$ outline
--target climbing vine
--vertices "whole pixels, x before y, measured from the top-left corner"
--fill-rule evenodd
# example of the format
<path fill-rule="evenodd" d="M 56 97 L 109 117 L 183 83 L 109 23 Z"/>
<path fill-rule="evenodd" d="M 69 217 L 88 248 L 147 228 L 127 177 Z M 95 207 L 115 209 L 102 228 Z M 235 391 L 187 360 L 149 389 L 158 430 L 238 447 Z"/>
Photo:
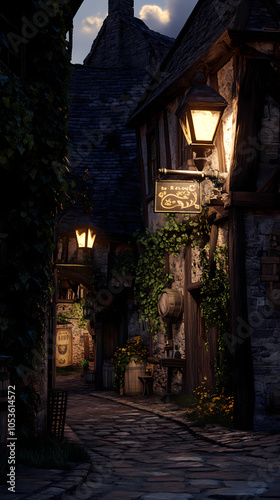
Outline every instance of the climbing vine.
<path fill-rule="evenodd" d="M 167 252 L 174 256 L 178 255 L 181 248 L 185 246 L 189 243 L 203 244 L 205 238 L 209 233 L 209 224 L 207 216 L 207 211 L 204 211 L 192 220 L 188 215 L 168 214 L 165 225 L 153 232 L 146 228 L 146 233 L 138 238 L 138 243 L 140 250 L 140 256 L 136 270 L 135 289 L 136 296 L 139 304 L 140 314 L 140 320 L 148 321 L 149 327 L 149 331 L 156 335 L 160 326 L 160 317 L 158 311 L 158 301 L 163 289 L 169 286 L 173 279 L 173 274 L 165 272 L 165 254 Z"/>
<path fill-rule="evenodd" d="M 145 234 L 138 238 L 138 243 L 140 250 L 140 255 L 136 271 L 135 290 L 140 312 L 140 319 L 148 322 L 150 332 L 156 336 L 160 328 L 163 328 L 158 311 L 158 301 L 164 288 L 169 287 L 174 277 L 171 273 L 165 273 L 165 257 L 166 251 L 174 256 L 178 255 L 181 248 L 189 244 L 200 248 L 200 257 L 202 273 L 202 287 L 200 293 L 200 305 L 206 328 L 209 332 L 214 325 L 218 329 L 217 348 L 217 354 L 215 362 L 216 387 L 218 393 L 225 389 L 227 393 L 231 393 L 232 367 L 232 360 L 225 341 L 225 336 L 230 330 L 229 278 L 228 273 L 228 250 L 227 246 L 217 248 L 214 254 L 215 267 L 214 272 L 209 268 L 209 247 L 207 243 L 209 239 L 210 225 L 206 209 L 201 214 L 191 219 L 188 215 L 179 217 L 174 214 L 169 214 L 165 225 L 153 232 L 147 229 Z"/>
<path fill-rule="evenodd" d="M 225 336 L 230 330 L 230 291 L 228 271 L 228 248 L 227 245 L 216 248 L 214 255 L 215 269 L 210 271 L 208 255 L 208 248 L 206 245 L 201 251 L 202 282 L 201 295 L 201 302 L 200 306 L 205 322 L 206 329 L 209 331 L 212 327 L 218 327 L 217 350 L 217 354 L 215 362 L 216 388 L 219 395 L 224 388 L 227 393 L 231 393 L 232 367 L 232 360 L 225 341 Z"/>
<path fill-rule="evenodd" d="M 66 6 L 62 9 L 56 1 L 49 2 L 49 7 L 55 12 L 45 26 L 37 30 L 37 34 L 27 42 L 25 54 L 24 77 L 14 74 L 5 67 L 0 67 L 0 143 L 1 149 L 0 160 L 2 187 L 7 192 L 1 196 L 1 233 L 6 234 L 7 258 L 1 278 L 0 299 L 0 335 L 1 353 L 13 356 L 11 376 L 17 387 L 17 412 L 22 417 L 16 422 L 19 426 L 18 435 L 26 435 L 33 432 L 32 426 L 39 399 L 35 389 L 34 379 L 44 354 L 44 342 L 46 313 L 49 301 L 50 279 L 52 271 L 53 233 L 56 213 L 64 203 L 67 188 L 66 175 L 67 165 L 66 156 L 68 148 L 67 132 L 68 84 L 70 73 L 70 56 L 67 49 L 66 34 L 68 28 Z M 32 2 L 28 11 L 29 19 L 41 8 L 38 3 Z"/>
<path fill-rule="evenodd" d="M 0 165 L 5 166 L 15 161 L 26 152 L 31 150 L 34 144 L 34 137 L 32 129 L 32 123 L 34 116 L 32 109 L 32 104 L 29 97 L 25 92 L 20 78 L 13 74 L 1 71 L 0 74 L 0 84 L 1 108 L 3 112 L 1 122 L 0 147 Z"/>
<path fill-rule="evenodd" d="M 79 328 L 87 329 L 87 320 L 84 318 L 83 313 L 83 306 L 85 302 L 86 301 L 82 301 L 80 302 L 76 302 L 72 305 L 70 309 L 65 311 L 66 312 L 59 312 L 57 315 L 57 323 L 60 324 L 68 323 L 69 318 L 70 319 L 78 319 L 77 324 Z"/>

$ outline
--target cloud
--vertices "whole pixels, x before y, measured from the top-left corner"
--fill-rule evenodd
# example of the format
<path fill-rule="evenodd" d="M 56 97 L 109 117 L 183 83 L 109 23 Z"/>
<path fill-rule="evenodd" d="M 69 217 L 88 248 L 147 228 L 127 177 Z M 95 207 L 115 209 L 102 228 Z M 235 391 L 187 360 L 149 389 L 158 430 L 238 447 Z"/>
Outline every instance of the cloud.
<path fill-rule="evenodd" d="M 164 10 L 160 7 L 156 5 L 144 5 L 141 9 L 139 14 L 141 19 L 152 23 L 166 24 L 170 22 L 170 16 L 169 11 L 168 9 Z"/>
<path fill-rule="evenodd" d="M 170 35 L 168 36 L 176 37 L 183 27 L 191 13 L 196 4 L 197 4 L 198 0 L 165 0 L 166 6 L 170 13 L 170 22 L 168 25 L 168 30 L 165 34 Z"/>
<path fill-rule="evenodd" d="M 197 0 L 165 0 L 165 8 L 162 8 L 156 5 L 150 5 L 148 4 L 144 5 L 140 11 L 139 16 L 147 24 L 150 29 L 175 38 L 181 30 L 184 25 L 197 2 Z"/>
<path fill-rule="evenodd" d="M 97 33 L 101 27 L 103 22 L 103 19 L 99 17 L 87 16 L 89 17 L 84 18 L 81 23 L 81 31 L 85 34 L 96 35 Z"/>

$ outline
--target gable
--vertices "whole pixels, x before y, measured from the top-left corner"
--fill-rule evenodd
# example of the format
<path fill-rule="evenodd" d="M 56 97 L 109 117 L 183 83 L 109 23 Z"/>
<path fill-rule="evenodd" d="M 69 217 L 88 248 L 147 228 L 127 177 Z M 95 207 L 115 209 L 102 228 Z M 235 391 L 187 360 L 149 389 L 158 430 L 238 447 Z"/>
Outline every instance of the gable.
<path fill-rule="evenodd" d="M 97 67 L 134 68 L 141 68 L 158 65 L 163 59 L 173 43 L 173 39 L 149 29 L 144 22 L 139 19 L 119 13 L 107 17 L 104 22 L 98 35 L 93 44 L 90 52 L 84 61 L 84 64 Z"/>
<path fill-rule="evenodd" d="M 169 89 L 176 89 L 177 83 L 181 78 L 184 88 L 192 83 L 185 79 L 191 68 L 198 64 L 203 64 L 215 45 L 219 46 L 220 50 L 230 50 L 230 40 L 228 33 L 234 31 L 236 37 L 240 34 L 262 31 L 266 33 L 280 31 L 279 20 L 279 5 L 273 0 L 239 0 L 235 1 L 229 0 L 200 0 L 189 17 L 186 23 L 171 49 L 162 63 L 157 78 L 155 85 L 150 85 L 153 89 L 147 97 L 145 102 L 140 104 L 131 118 L 130 125 L 137 119 L 144 115 L 144 109 L 156 101 L 161 94 L 169 92 Z"/>

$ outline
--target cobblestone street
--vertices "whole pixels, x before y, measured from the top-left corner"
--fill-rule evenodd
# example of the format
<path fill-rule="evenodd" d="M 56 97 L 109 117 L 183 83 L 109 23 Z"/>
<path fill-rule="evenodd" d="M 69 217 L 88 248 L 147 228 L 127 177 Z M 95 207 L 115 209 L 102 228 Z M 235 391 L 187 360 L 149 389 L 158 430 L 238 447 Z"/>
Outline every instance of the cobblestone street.
<path fill-rule="evenodd" d="M 92 464 L 92 470 L 83 486 L 73 494 L 62 496 L 66 500 L 93 500 L 97 499 L 112 500 L 116 499 L 129 500 L 180 500 L 193 499 L 202 500 L 207 498 L 216 499 L 248 500 L 252 498 L 269 498 L 280 499 L 279 479 L 278 436 L 268 436 L 260 435 L 260 445 L 245 433 L 232 433 L 220 437 L 224 439 L 223 444 L 216 444 L 191 433 L 186 426 L 142 409 L 129 398 L 124 398 L 125 404 L 116 401 L 117 397 L 106 393 L 72 394 L 69 399 L 67 415 L 68 424 L 84 444 L 89 452 Z M 172 405 L 157 403 L 157 412 L 164 408 L 172 412 Z M 239 436 L 237 442 L 233 443 L 235 436 Z"/>
<path fill-rule="evenodd" d="M 280 479 L 279 434 L 229 430 L 218 426 L 196 427 L 186 419 L 186 411 L 160 397 L 125 396 L 121 397 L 111 392 L 97 392 L 79 376 L 58 377 L 57 388 L 68 390 L 68 401 L 65 434 L 66 438 L 83 444 L 89 453 L 90 463 L 76 464 L 72 470 L 41 469 L 18 465 L 16 475 L 16 493 L 9 492 L 6 485 L 0 486 L 0 500 L 101 500 L 199 500 L 214 499 L 221 500 L 280 499 Z"/>

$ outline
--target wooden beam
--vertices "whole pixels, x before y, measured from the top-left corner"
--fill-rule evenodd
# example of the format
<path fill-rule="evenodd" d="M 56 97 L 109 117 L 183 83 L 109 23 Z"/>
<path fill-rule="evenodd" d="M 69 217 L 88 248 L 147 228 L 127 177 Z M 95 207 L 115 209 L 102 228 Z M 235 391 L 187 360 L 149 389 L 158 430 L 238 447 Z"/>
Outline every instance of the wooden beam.
<path fill-rule="evenodd" d="M 252 147 L 250 141 L 252 137 L 257 141 L 261 127 L 263 115 L 265 94 L 268 81 L 267 76 L 269 69 L 269 62 L 260 60 L 247 60 L 240 88 L 238 106 L 235 141 L 234 146 L 234 153 L 230 175 L 230 191 L 255 191 L 257 182 L 260 151 L 257 147 Z"/>
<path fill-rule="evenodd" d="M 170 144 L 169 129 L 168 122 L 167 111 L 165 107 L 163 111 L 164 127 L 165 149 L 166 153 L 166 167 L 167 169 L 171 169 L 172 168 L 171 157 Z"/>
<path fill-rule="evenodd" d="M 280 166 L 278 166 L 265 181 L 258 189 L 257 192 L 268 193 L 278 193 L 279 189 L 280 181 Z"/>
<path fill-rule="evenodd" d="M 229 266 L 230 288 L 231 330 L 224 337 L 226 343 L 233 356 L 233 360 L 234 378 L 233 382 L 234 388 L 234 413 L 235 425 L 241 429 L 249 429 L 253 428 L 254 405 L 254 386 L 253 365 L 251 347 L 251 329 L 248 320 L 246 282 L 245 255 L 245 240 L 244 219 L 243 210 L 239 208 L 232 208 L 229 212 Z"/>
<path fill-rule="evenodd" d="M 191 392 L 198 386 L 199 382 L 197 370 L 198 335 L 197 328 L 197 312 L 198 306 L 196 301 L 192 294 L 188 289 L 192 285 L 191 276 L 191 262 L 192 257 L 191 252 L 191 245 L 186 245 L 185 268 L 184 291 L 184 321 L 185 343 L 185 357 L 186 367 L 185 371 L 186 391 Z"/>
<path fill-rule="evenodd" d="M 265 209 L 280 211 L 280 193 L 258 192 L 238 191 L 234 191 L 230 193 L 229 197 L 225 203 L 225 208 L 230 208 L 237 207 L 254 210 L 267 210 Z"/>
<path fill-rule="evenodd" d="M 145 176 L 144 167 L 144 163 L 142 147 L 142 142 L 141 138 L 140 131 L 138 128 L 136 131 L 137 146 L 140 170 L 141 186 L 142 196 L 143 216 L 146 228 L 148 225 L 148 210 L 146 196 Z"/>
<path fill-rule="evenodd" d="M 209 265 L 210 275 L 214 275 L 216 267 L 216 263 L 214 259 L 214 253 L 216 249 L 218 237 L 218 227 L 216 224 L 212 224 L 210 236 L 210 240 L 209 259 Z"/>
<path fill-rule="evenodd" d="M 226 163 L 225 150 L 224 146 L 224 142 L 223 123 L 220 123 L 220 125 L 218 128 L 216 136 L 216 140 L 218 159 L 219 171 L 222 172 L 227 172 Z M 210 75 L 210 86 L 219 93 L 219 87 L 218 83 L 217 72 L 216 72 Z"/>

